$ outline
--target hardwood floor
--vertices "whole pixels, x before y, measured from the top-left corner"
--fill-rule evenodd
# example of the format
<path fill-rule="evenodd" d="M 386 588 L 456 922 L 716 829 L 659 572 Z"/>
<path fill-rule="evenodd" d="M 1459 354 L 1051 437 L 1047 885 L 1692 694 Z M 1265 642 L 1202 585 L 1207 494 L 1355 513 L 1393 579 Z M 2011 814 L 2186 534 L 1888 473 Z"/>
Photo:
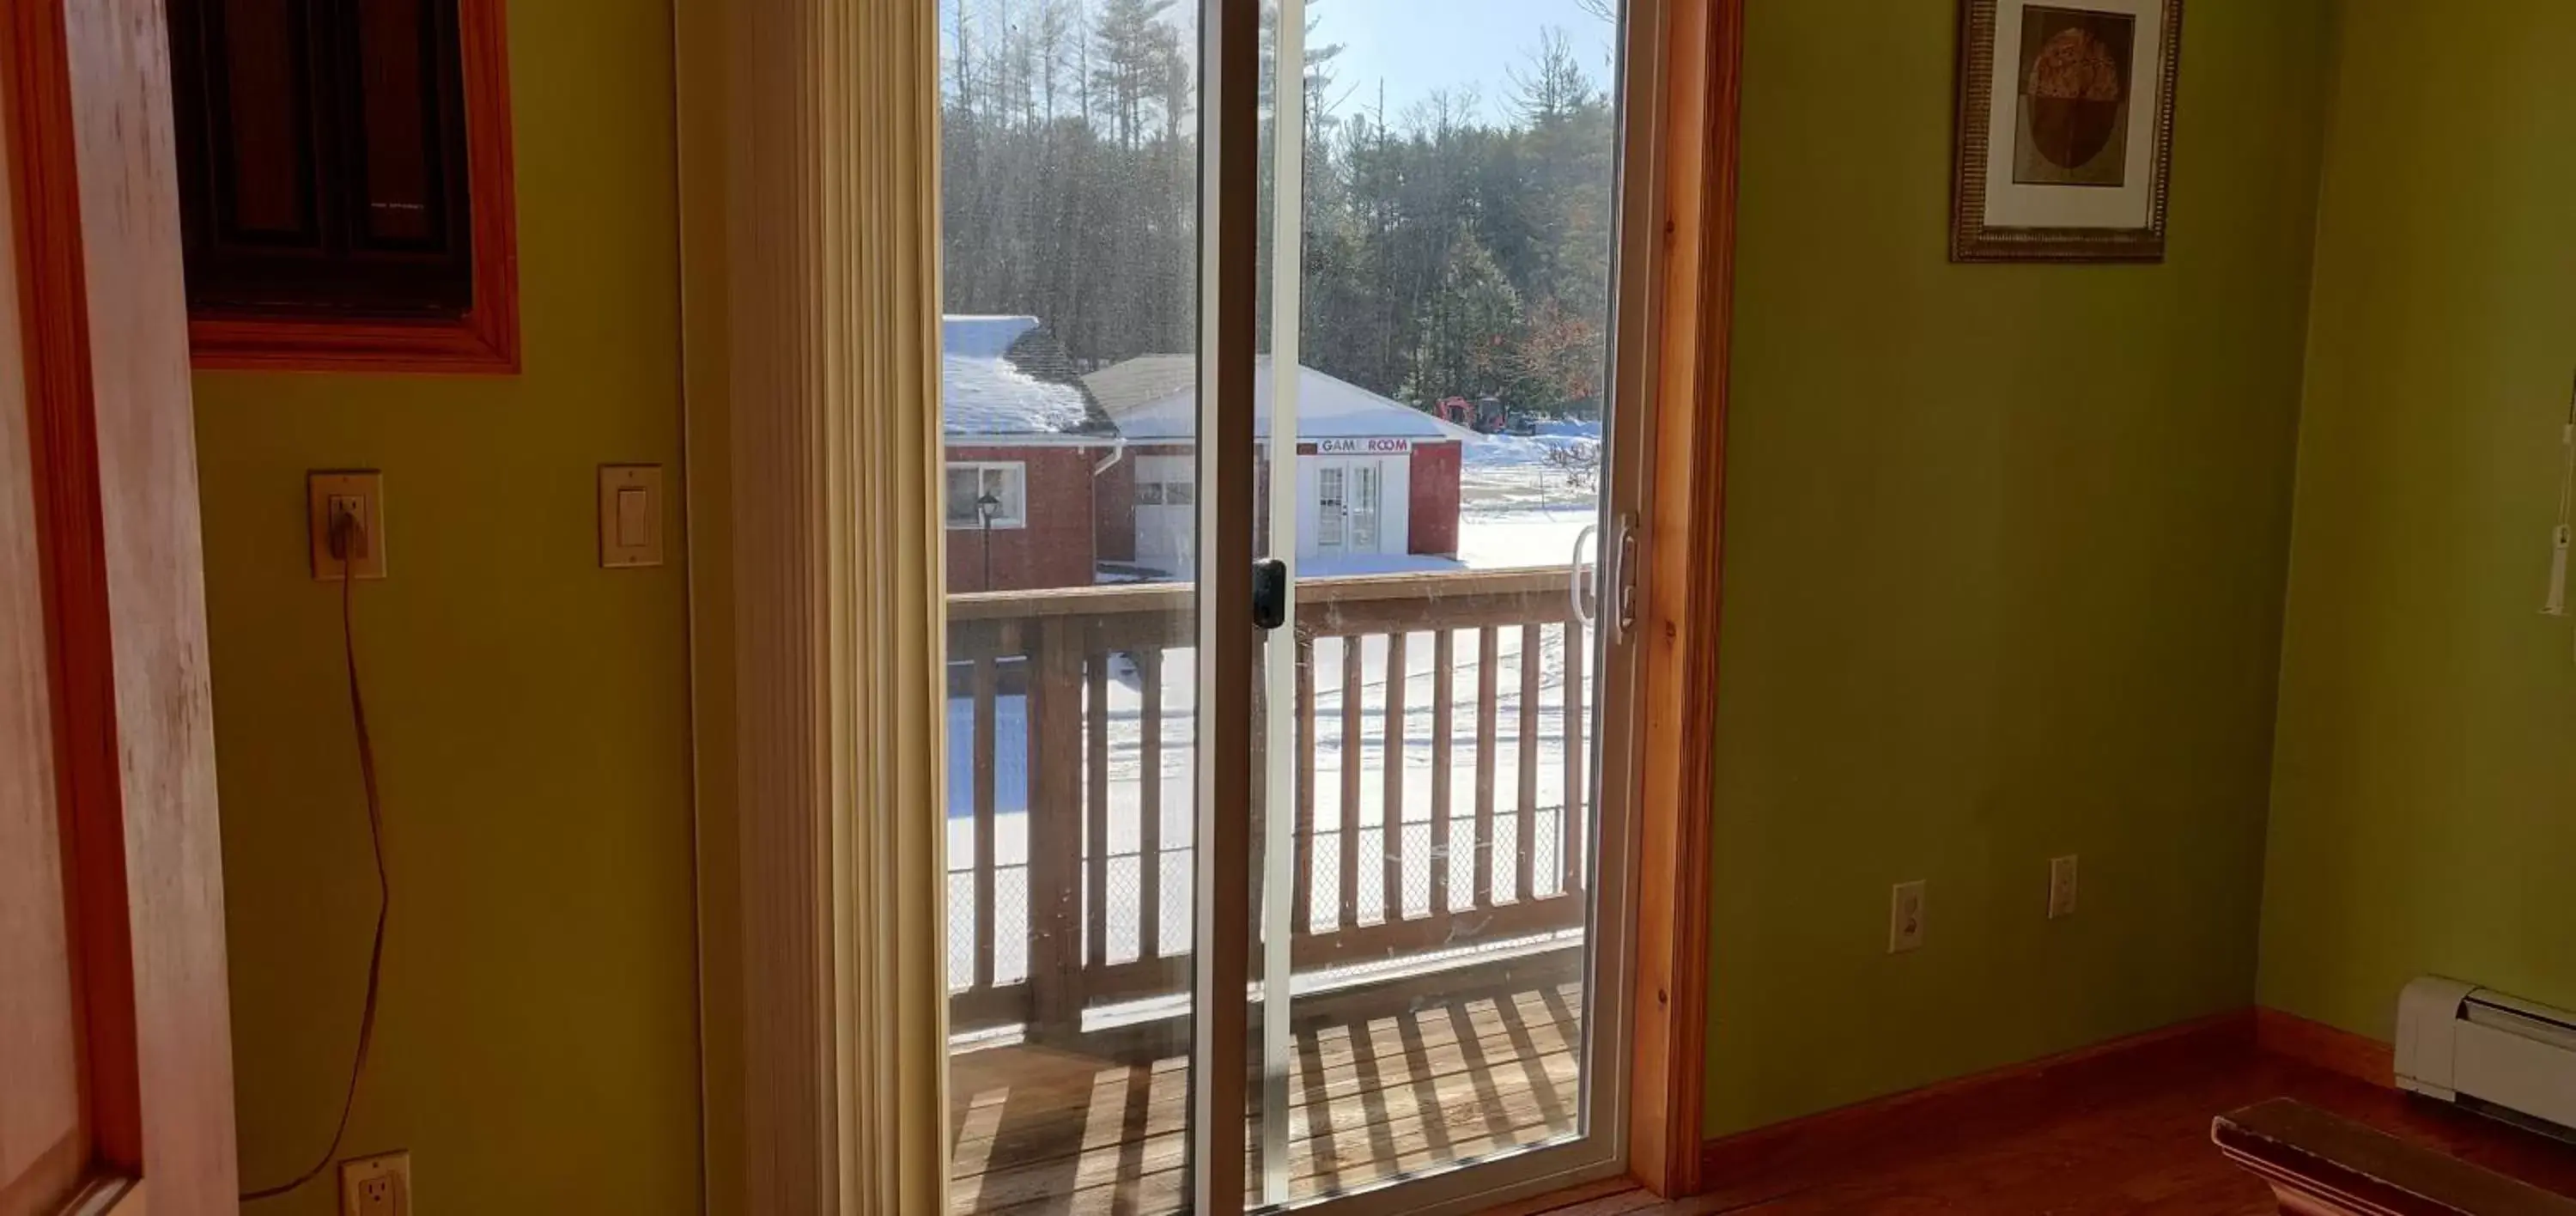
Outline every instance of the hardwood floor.
<path fill-rule="evenodd" d="M 1791 1158 L 1774 1168 L 1755 1163 L 1710 1179 L 1712 1194 L 1669 1204 L 1636 1193 L 1595 1198 L 1555 1210 L 1559 1216 L 1701 1216 L 1745 1212 L 1769 1216 L 1835 1213 L 1974 1213 L 1987 1216 L 2063 1213 L 2087 1216 L 2268 1216 L 2278 1210 L 2269 1187 L 2225 1159 L 2210 1141 L 2211 1120 L 2218 1114 L 2270 1098 L 2290 1097 L 2559 1193 L 2576 1194 L 2576 1148 L 2240 1044 L 2158 1061 L 2117 1084 L 2099 1084 L 2059 1102 L 2026 1106 L 2009 1104 L 1944 1120 L 1935 1127 L 1822 1163 Z"/>
<path fill-rule="evenodd" d="M 1929 1099 L 1883 1121 L 1845 1121 L 1833 1137 L 1756 1138 L 1741 1151 L 1714 1153 L 1707 1196 L 1671 1203 L 1610 1187 L 1592 1187 L 1557 1204 L 1520 1205 L 1496 1216 L 1668 1216 L 1964 1213 L 1979 1216 L 2268 1216 L 2277 1210 L 2269 1187 L 2225 1159 L 2209 1138 L 2213 1117 L 2267 1099 L 2286 1096 L 2563 1194 L 2576 1194 L 2576 1148 L 2257 1048 L 2247 1024 L 2214 1023 Z M 1296 1028 L 1291 1167 L 1299 1197 L 1569 1131 L 1577 1091 L 1571 987 L 1523 984 L 1447 1000 L 1373 1001 L 1305 1020 Z M 1150 1063 L 1119 1063 L 1065 1049 L 1023 1045 L 959 1054 L 952 1063 L 953 1213 L 1159 1213 L 1181 1206 L 1185 1052 L 1144 1052 Z"/>

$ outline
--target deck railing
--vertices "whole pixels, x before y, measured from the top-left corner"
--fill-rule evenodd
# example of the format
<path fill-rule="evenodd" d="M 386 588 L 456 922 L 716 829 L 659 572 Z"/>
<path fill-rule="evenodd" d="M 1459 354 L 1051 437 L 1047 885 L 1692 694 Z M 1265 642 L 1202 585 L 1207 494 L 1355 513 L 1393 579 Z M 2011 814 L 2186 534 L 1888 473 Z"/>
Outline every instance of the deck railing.
<path fill-rule="evenodd" d="M 1411 574 L 1302 580 L 1298 588 L 1292 958 L 1298 973 L 1406 958 L 1575 928 L 1583 918 L 1587 631 L 1572 615 L 1562 570 Z M 949 812 L 952 1029 L 963 1032 L 1020 1024 L 1038 1038 L 1080 1032 L 1086 1010 L 1178 994 L 1188 988 L 1190 665 L 1196 660 L 1194 590 L 1186 585 L 1131 585 L 1035 592 L 956 594 L 948 600 L 953 789 Z M 1256 793 L 1254 839 L 1265 811 Z"/>

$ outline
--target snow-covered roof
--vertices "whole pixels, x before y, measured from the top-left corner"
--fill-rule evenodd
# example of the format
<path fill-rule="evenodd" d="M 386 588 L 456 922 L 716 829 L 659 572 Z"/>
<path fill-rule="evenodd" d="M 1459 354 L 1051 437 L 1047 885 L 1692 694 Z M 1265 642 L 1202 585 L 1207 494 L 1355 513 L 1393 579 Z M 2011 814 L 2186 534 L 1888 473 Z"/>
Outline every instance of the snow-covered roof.
<path fill-rule="evenodd" d="M 1127 360 L 1084 376 L 1082 381 L 1125 437 L 1132 441 L 1188 441 L 1197 437 L 1196 357 L 1188 355 L 1150 355 Z M 1406 438 L 1432 440 L 1468 440 L 1477 433 L 1309 367 L 1300 367 L 1297 383 L 1298 438 L 1306 440 L 1333 438 Z M 1276 385 L 1269 356 L 1257 356 L 1255 386 L 1256 436 L 1267 437 Z"/>
<path fill-rule="evenodd" d="M 1049 379 L 1046 363 L 1063 361 L 1041 358 L 1032 346 L 1052 346 L 1035 317 L 951 315 L 942 320 L 942 429 L 945 436 L 1011 437 L 1108 436 L 1113 429 L 1087 398 L 1084 389 L 1066 373 Z"/>

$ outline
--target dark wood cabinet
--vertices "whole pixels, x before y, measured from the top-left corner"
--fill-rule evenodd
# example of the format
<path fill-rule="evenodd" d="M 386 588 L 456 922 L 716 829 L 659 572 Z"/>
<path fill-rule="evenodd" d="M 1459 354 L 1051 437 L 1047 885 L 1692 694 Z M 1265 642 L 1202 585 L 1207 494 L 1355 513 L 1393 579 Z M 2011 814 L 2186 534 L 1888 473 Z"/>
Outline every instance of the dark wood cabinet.
<path fill-rule="evenodd" d="M 506 372 L 516 368 L 515 276 L 510 223 L 508 117 L 502 64 L 499 0 L 168 0 L 188 293 L 199 365 Z"/>

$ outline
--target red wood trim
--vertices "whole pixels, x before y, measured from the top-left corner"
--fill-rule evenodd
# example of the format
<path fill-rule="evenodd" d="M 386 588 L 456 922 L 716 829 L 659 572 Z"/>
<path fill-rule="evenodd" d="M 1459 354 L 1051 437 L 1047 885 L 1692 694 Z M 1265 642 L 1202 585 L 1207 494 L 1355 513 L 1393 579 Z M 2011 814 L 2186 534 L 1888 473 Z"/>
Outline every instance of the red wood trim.
<path fill-rule="evenodd" d="M 2034 1118 L 2097 1094 L 2125 1092 L 2180 1062 L 2250 1048 L 2255 1034 L 2251 1016 L 2241 1011 L 2155 1030 L 1710 1141 L 1702 1154 L 1703 1177 L 1733 1194 L 1748 1188 L 1776 1195 L 1849 1173 L 1853 1162 L 1884 1152 L 1888 1145 L 1915 1143 L 1977 1123 L 1985 1127 L 2024 1116 Z"/>
<path fill-rule="evenodd" d="M 142 1168 L 143 1146 L 135 994 L 121 775 L 118 766 L 113 647 L 101 508 L 84 233 L 73 94 L 63 10 L 56 2 L 11 5 L 7 52 L 11 58 L 10 161 L 14 165 L 20 301 L 28 390 L 28 421 L 51 664 L 58 792 L 66 851 L 74 958 L 83 1012 L 87 1113 L 98 1165 L 129 1174 Z"/>
<path fill-rule="evenodd" d="M 1721 588 L 1719 582 L 1727 376 L 1732 304 L 1744 0 L 1686 0 L 1673 6 L 1667 37 L 1677 51 L 1664 86 L 1667 108 L 1666 320 L 1655 370 L 1662 387 L 1656 430 L 1657 488 L 1647 528 L 1642 800 L 1640 823 L 1629 1166 L 1637 1181 L 1660 1195 L 1689 1195 L 1701 1190 L 1708 960 L 1709 859 Z"/>
<path fill-rule="evenodd" d="M 2277 1099 L 2221 1115 L 2213 1121 L 2212 1140 L 2230 1160 L 2254 1173 L 2274 1189 L 2281 1212 L 2323 1216 L 2576 1216 L 2576 1202 L 2425 1146 L 2409 1142 L 2290 1099 Z"/>
<path fill-rule="evenodd" d="M 2395 1088 L 2394 1045 L 2264 1006 L 2255 1011 L 2257 1044 L 2264 1051 L 2385 1088 Z"/>
<path fill-rule="evenodd" d="M 513 146 L 506 40 L 506 0 L 459 0 L 460 48 L 467 121 L 469 185 L 473 249 L 474 306 L 454 321 L 399 321 L 202 313 L 191 317 L 189 327 L 194 367 L 203 370 L 237 370 L 516 375 L 521 369 Z"/>

